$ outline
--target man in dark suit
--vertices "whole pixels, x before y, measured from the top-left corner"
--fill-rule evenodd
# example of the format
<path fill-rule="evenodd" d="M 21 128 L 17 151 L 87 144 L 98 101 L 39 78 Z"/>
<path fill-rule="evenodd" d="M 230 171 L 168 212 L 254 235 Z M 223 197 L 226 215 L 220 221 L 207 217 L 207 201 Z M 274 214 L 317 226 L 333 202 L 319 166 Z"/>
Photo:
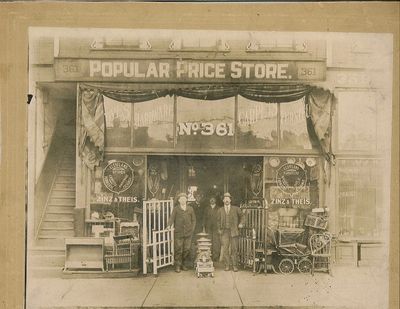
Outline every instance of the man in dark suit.
<path fill-rule="evenodd" d="M 237 264 L 238 245 L 239 229 L 243 227 L 243 223 L 244 217 L 241 212 L 240 208 L 231 205 L 231 196 L 229 193 L 225 193 L 223 198 L 224 206 L 218 210 L 218 214 L 219 232 L 221 236 L 222 250 L 225 266 L 225 271 L 229 271 L 230 262 L 232 262 L 233 269 L 236 273 L 238 271 Z M 229 246 L 231 250 L 229 255 Z"/>
<path fill-rule="evenodd" d="M 170 218 L 168 222 L 168 226 L 174 225 L 175 230 L 174 233 L 174 238 L 175 244 L 174 249 L 175 271 L 179 273 L 181 270 L 187 270 L 185 263 L 185 261 L 189 255 L 191 247 L 191 242 L 192 236 L 196 223 L 196 219 L 195 214 L 191 206 L 187 206 L 187 195 L 181 192 L 178 196 L 178 200 L 179 204 L 173 210 Z"/>
<path fill-rule="evenodd" d="M 218 218 L 218 212 L 219 208 L 216 204 L 216 198 L 211 196 L 209 205 L 205 208 L 204 213 L 204 226 L 206 233 L 208 233 L 210 239 L 212 243 L 212 257 L 213 261 L 219 261 L 221 243 L 220 245 L 220 241 L 219 229 Z"/>

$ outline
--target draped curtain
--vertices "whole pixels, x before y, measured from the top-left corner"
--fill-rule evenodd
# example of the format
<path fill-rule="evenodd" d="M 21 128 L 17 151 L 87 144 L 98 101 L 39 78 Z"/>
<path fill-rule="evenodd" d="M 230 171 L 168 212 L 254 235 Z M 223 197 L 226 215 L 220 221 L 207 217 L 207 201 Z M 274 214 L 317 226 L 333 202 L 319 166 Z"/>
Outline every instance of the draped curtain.
<path fill-rule="evenodd" d="M 254 101 L 269 103 L 282 103 L 294 101 L 304 97 L 308 131 L 311 141 L 318 146 L 327 163 L 334 164 L 334 156 L 331 149 L 332 127 L 332 113 L 334 101 L 334 96 L 330 91 L 308 85 L 298 84 L 267 84 L 245 85 L 202 85 L 198 86 L 166 85 L 143 85 L 133 88 L 126 84 L 80 84 L 79 103 L 81 114 L 81 128 L 79 144 L 80 157 L 91 170 L 103 160 L 104 150 L 105 119 L 104 112 L 104 96 L 121 102 L 134 103 L 147 101 L 162 97 L 175 95 L 193 99 L 208 100 L 218 100 L 238 95 Z"/>

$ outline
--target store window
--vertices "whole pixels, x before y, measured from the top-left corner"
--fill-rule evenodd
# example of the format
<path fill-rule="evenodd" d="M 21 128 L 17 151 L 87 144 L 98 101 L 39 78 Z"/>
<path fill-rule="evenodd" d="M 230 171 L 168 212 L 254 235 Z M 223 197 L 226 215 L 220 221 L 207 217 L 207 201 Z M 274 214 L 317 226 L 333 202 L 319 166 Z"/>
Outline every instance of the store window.
<path fill-rule="evenodd" d="M 299 156 L 272 156 L 265 158 L 264 173 L 265 197 L 269 207 L 269 226 L 272 228 L 290 227 L 291 228 L 302 228 L 305 218 L 311 211 L 314 208 L 324 207 L 324 205 L 320 205 L 319 193 L 320 181 L 320 166 L 319 159 L 315 157 Z"/>
<path fill-rule="evenodd" d="M 338 161 L 339 194 L 338 213 L 338 234 L 350 237 L 376 237 L 380 234 L 382 222 L 381 193 L 381 188 L 379 178 L 382 172 L 380 168 L 378 160 L 366 159 L 342 159 Z"/>
<path fill-rule="evenodd" d="M 350 91 L 342 92 L 338 93 L 338 145 L 339 151 L 376 151 L 377 135 L 377 114 L 376 97 L 374 92 Z"/>
<path fill-rule="evenodd" d="M 105 141 L 106 147 L 125 147 L 129 148 L 131 145 L 131 117 L 132 113 L 131 108 L 131 104 L 116 101 L 106 97 L 105 96 L 104 101 L 105 118 L 106 126 Z"/>
<path fill-rule="evenodd" d="M 278 127 L 277 123 L 278 115 L 278 104 L 274 103 L 255 102 L 239 96 L 238 101 L 237 137 L 237 144 L 238 148 L 249 149 L 273 149 L 278 147 Z"/>
<path fill-rule="evenodd" d="M 234 107 L 235 97 L 219 100 L 200 100 L 177 97 L 177 148 L 191 150 L 207 151 L 209 149 L 233 149 L 234 145 Z"/>
<path fill-rule="evenodd" d="M 141 207 L 142 200 L 144 199 L 145 187 L 145 157 L 134 155 L 122 155 L 106 154 L 103 162 L 91 173 L 90 204 L 90 219 L 105 219 L 108 217 L 118 218 L 122 220 L 129 221 L 133 219 L 134 207 Z"/>
<path fill-rule="evenodd" d="M 298 150 L 305 149 L 307 150 L 312 149 L 312 145 L 310 141 L 309 136 L 307 129 L 304 98 L 293 102 L 289 102 L 280 104 L 280 149 L 294 149 Z"/>
<path fill-rule="evenodd" d="M 173 126 L 174 101 L 173 97 L 164 97 L 158 99 L 134 104 L 134 146 L 138 148 L 173 148 Z"/>

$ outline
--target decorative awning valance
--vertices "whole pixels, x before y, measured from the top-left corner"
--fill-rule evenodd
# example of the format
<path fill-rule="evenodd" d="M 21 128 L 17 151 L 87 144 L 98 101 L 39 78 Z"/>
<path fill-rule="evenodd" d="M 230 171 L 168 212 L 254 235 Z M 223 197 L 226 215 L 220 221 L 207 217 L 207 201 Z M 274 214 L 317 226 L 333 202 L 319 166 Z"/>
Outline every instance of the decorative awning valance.
<path fill-rule="evenodd" d="M 210 85 L 152 84 L 122 84 L 100 83 L 96 84 L 79 84 L 79 105 L 81 120 L 81 131 L 79 143 L 80 156 L 91 170 L 103 160 L 105 134 L 104 101 L 103 96 L 122 102 L 133 103 L 143 102 L 162 97 L 175 95 L 200 100 L 217 100 L 239 95 L 254 101 L 269 103 L 282 103 L 294 101 L 305 97 L 305 106 L 309 136 L 319 147 L 327 162 L 334 163 L 334 158 L 331 147 L 332 123 L 332 113 L 335 98 L 333 94 L 328 90 L 304 84 L 282 84 L 220 85 L 216 84 Z"/>

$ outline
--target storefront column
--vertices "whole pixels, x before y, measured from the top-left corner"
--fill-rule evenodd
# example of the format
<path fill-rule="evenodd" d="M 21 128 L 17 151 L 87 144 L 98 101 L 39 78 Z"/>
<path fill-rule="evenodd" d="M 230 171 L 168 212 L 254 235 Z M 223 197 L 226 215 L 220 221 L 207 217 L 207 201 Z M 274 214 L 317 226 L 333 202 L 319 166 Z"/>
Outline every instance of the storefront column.
<path fill-rule="evenodd" d="M 87 188 L 90 187 L 90 172 L 84 163 L 81 159 L 79 155 L 79 144 L 81 120 L 80 116 L 79 95 L 79 83 L 77 83 L 77 95 L 76 122 L 76 185 L 76 193 L 74 213 L 74 231 L 76 237 L 80 237 L 85 236 L 85 211 L 88 199 L 87 198 Z"/>

